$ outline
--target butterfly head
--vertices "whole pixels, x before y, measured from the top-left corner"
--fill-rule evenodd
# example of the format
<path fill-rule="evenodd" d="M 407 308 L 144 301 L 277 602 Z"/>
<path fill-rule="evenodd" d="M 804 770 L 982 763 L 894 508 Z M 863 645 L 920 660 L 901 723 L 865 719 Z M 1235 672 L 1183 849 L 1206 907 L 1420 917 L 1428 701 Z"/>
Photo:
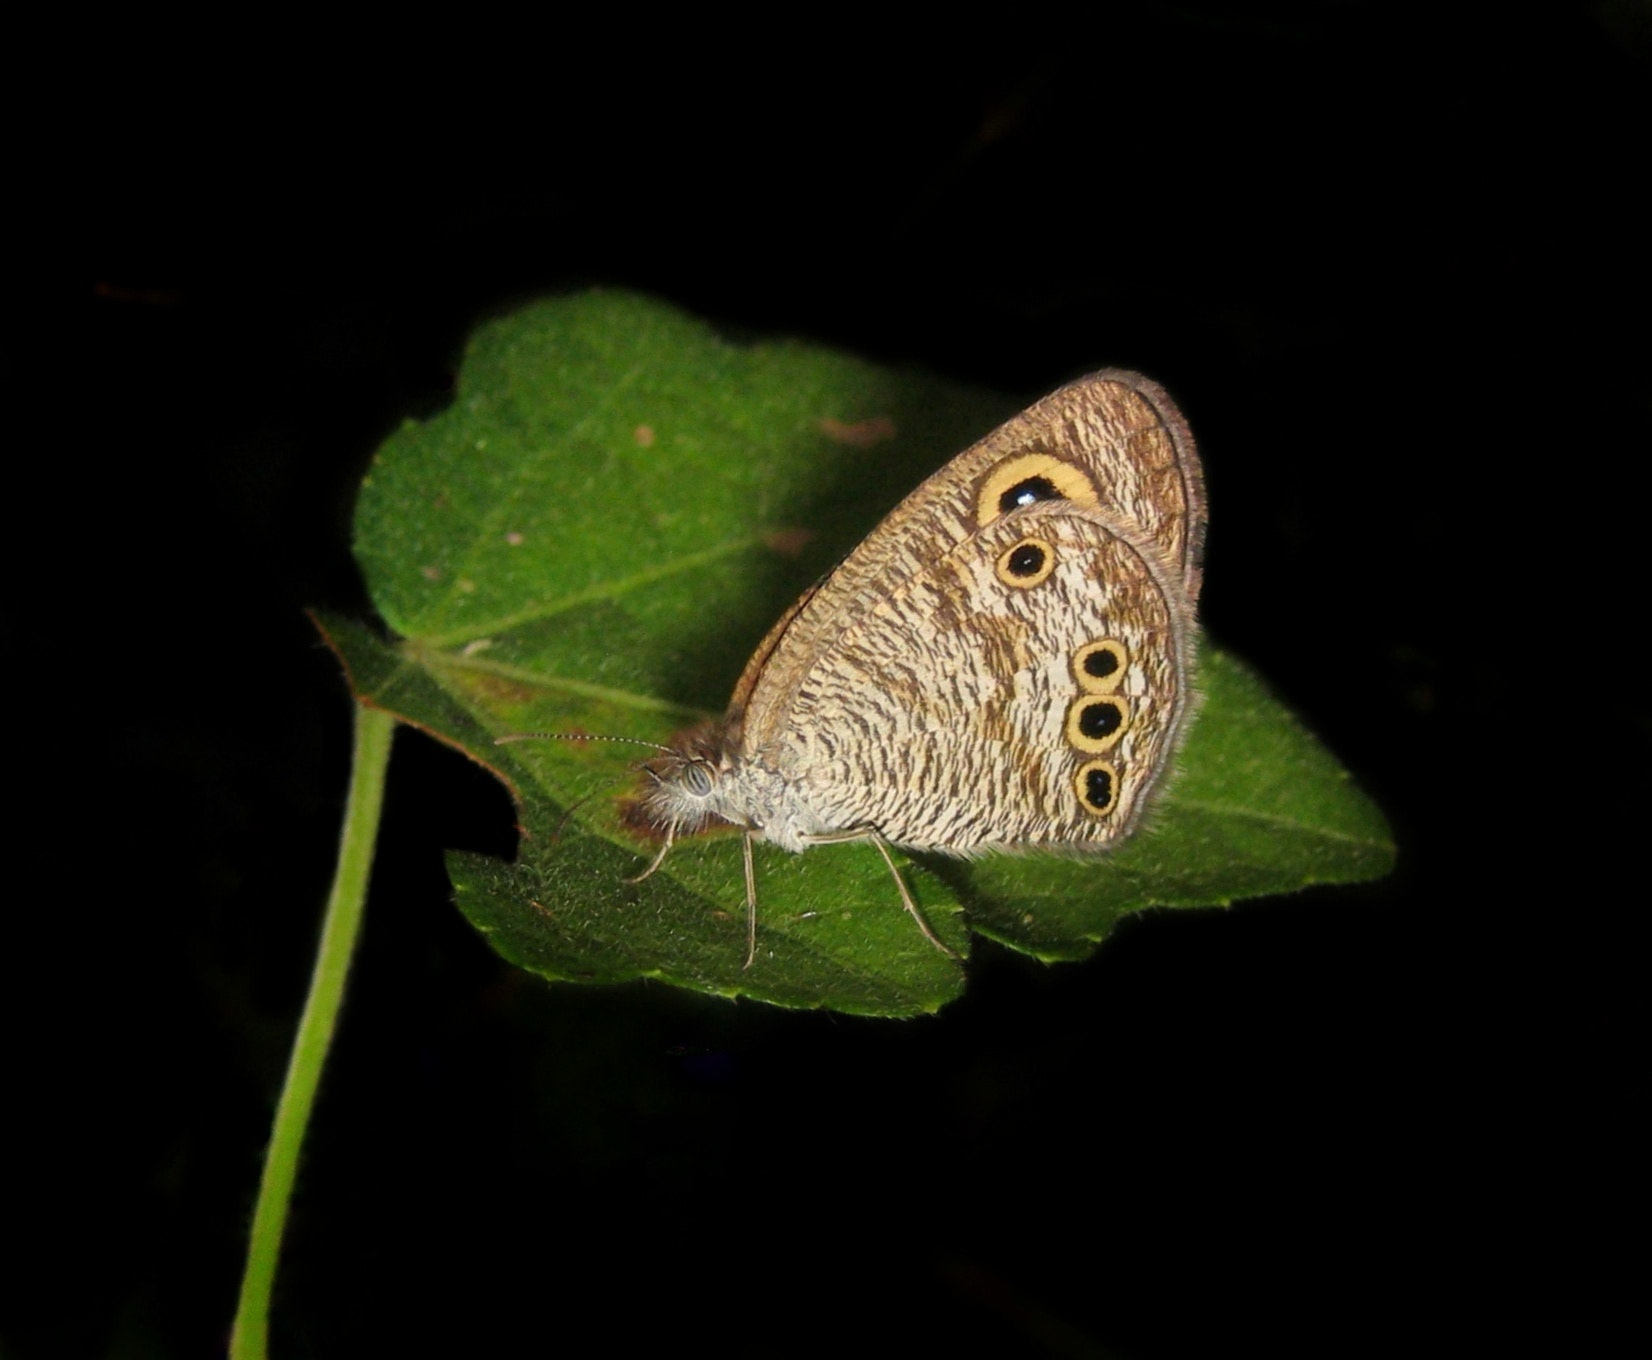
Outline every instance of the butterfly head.
<path fill-rule="evenodd" d="M 639 829 L 672 836 L 695 833 L 717 824 L 747 825 L 747 819 L 731 805 L 730 796 L 737 779 L 722 727 L 710 724 L 678 735 L 666 752 L 641 766 L 646 784 L 636 808 L 635 821 L 641 824 Z"/>

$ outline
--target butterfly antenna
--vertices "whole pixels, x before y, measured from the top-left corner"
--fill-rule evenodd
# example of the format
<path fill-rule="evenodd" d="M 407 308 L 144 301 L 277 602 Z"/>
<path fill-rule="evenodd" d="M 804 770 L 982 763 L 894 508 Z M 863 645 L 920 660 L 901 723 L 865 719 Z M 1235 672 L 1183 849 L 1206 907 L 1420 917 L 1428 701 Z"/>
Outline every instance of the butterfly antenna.
<path fill-rule="evenodd" d="M 595 790 L 580 797 L 567 808 L 558 822 L 554 838 L 560 840 L 566 828 L 579 808 L 594 800 L 602 790 Z M 603 787 L 611 787 L 616 780 Z"/>
<path fill-rule="evenodd" d="M 526 740 L 556 740 L 586 742 L 603 741 L 640 745 L 663 753 L 672 754 L 673 748 L 645 740 L 626 737 L 595 734 L 550 732 L 525 732 L 505 734 L 494 739 L 494 745 Z"/>
<path fill-rule="evenodd" d="M 602 741 L 639 745 L 668 754 L 674 754 L 672 748 L 640 739 L 599 734 L 548 732 L 507 733 L 494 739 L 495 745 L 527 740 Z M 597 790 L 583 796 L 567 808 L 558 824 L 556 834 L 559 839 L 577 809 L 597 797 Z M 664 858 L 664 852 L 670 848 L 671 839 L 669 835 L 666 844 L 654 862 L 638 879 L 626 880 L 635 882 L 650 875 Z M 650 770 L 645 772 L 658 784 L 659 776 Z"/>

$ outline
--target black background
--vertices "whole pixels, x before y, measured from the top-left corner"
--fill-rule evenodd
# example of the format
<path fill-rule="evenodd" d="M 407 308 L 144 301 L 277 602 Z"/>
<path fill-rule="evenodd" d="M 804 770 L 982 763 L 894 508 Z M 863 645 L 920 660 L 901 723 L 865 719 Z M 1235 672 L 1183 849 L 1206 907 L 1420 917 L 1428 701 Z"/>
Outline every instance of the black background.
<path fill-rule="evenodd" d="M 31 49 L 55 79 L 25 128 L 12 216 L 30 233 L 15 297 L 7 644 L 19 827 L 2 949 L 8 1099 L 0 1200 L 0 1342 L 9 1357 L 214 1354 L 226 1338 L 257 1174 L 330 873 L 348 759 L 350 704 L 300 607 L 367 608 L 347 553 L 351 492 L 375 443 L 401 419 L 441 407 L 468 326 L 519 299 L 595 283 L 648 289 L 745 337 L 796 334 L 1031 398 L 1106 363 L 1149 371 L 1181 399 L 1206 454 L 1213 510 L 1205 621 L 1323 736 L 1393 819 L 1401 866 L 1384 884 L 1130 921 L 1089 964 L 1046 968 L 980 947 L 967 996 L 932 1020 L 880 1023 L 709 1001 L 658 987 L 555 989 L 499 963 L 448 904 L 442 847 L 511 852 L 511 808 L 483 773 L 417 737 L 399 736 L 364 943 L 308 1147 L 275 1303 L 277 1355 L 711 1346 L 735 1355 L 910 1351 L 1156 1357 L 1263 1347 L 1311 1354 L 1607 1345 L 1629 1318 L 1630 1247 L 1644 1220 L 1644 893 L 1619 880 L 1645 833 L 1649 721 L 1640 660 L 1648 411 L 1647 22 L 1642 6 L 1353 4 L 1102 5 L 1060 20 L 815 13 L 729 20 L 451 15 L 426 32 L 92 27 Z"/>

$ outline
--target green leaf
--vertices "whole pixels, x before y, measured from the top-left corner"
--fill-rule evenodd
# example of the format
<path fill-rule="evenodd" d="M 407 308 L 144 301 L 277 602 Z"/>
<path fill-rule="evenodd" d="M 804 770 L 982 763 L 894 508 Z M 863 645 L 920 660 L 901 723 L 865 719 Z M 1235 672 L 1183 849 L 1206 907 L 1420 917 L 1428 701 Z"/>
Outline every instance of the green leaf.
<path fill-rule="evenodd" d="M 738 834 L 681 841 L 654 875 L 634 884 L 654 852 L 620 821 L 644 750 L 617 742 L 547 740 L 495 745 L 497 736 L 538 730 L 666 742 L 675 730 L 721 710 L 749 654 L 781 612 L 930 471 L 1014 412 L 1005 401 L 796 343 L 737 346 L 661 303 L 628 294 L 595 293 L 543 302 L 485 326 L 471 339 L 452 406 L 428 422 L 407 424 L 380 448 L 357 505 L 356 553 L 394 642 L 343 619 L 321 621 L 359 697 L 451 743 L 499 774 L 518 802 L 523 841 L 515 864 L 459 853 L 449 858 L 461 908 L 505 958 L 548 977 L 605 983 L 647 976 L 714 993 L 889 1016 L 934 1010 L 962 990 L 961 966 L 927 943 L 904 911 L 882 858 L 867 844 L 824 846 L 796 856 L 757 845 L 758 952 L 745 970 L 744 881 Z M 1238 662 L 1207 648 L 1200 669 L 1205 700 L 1173 783 L 1145 831 L 1099 862 L 1011 856 L 969 864 L 926 857 L 903 870 L 932 927 L 962 955 L 968 928 L 1045 959 L 1083 957 L 1122 914 L 1150 905 L 1197 905 L 1386 873 L 1394 853 L 1380 813 Z"/>

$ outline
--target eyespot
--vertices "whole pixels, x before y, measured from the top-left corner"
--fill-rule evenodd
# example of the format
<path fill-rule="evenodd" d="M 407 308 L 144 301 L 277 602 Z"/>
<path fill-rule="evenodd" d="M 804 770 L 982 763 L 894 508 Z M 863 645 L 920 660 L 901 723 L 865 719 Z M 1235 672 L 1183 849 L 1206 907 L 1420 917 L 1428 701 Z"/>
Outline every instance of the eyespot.
<path fill-rule="evenodd" d="M 981 527 L 1022 506 L 1046 500 L 1065 499 L 1087 508 L 1096 508 L 1100 500 L 1095 483 L 1079 466 L 1044 453 L 1024 453 L 999 462 L 983 479 L 977 496 L 976 522 Z"/>
<path fill-rule="evenodd" d="M 1041 539 L 1025 538 L 1014 544 L 999 555 L 995 565 L 996 574 L 1003 584 L 1019 589 L 1026 589 L 1039 585 L 1049 577 L 1056 564 L 1056 554 L 1050 544 Z"/>
<path fill-rule="evenodd" d="M 1080 766 L 1074 777 L 1074 787 L 1081 806 L 1088 812 L 1096 816 L 1105 816 L 1117 806 L 1119 783 L 1116 768 L 1103 760 L 1091 760 Z"/>
<path fill-rule="evenodd" d="M 1083 645 L 1073 654 L 1072 669 L 1081 691 L 1088 693 L 1107 693 L 1117 688 L 1128 665 L 1128 650 L 1122 642 L 1115 639 L 1103 639 Z"/>
<path fill-rule="evenodd" d="M 1061 499 L 1061 493 L 1048 478 L 1038 475 L 1024 478 L 1000 494 L 998 501 L 999 513 L 1008 513 L 1012 510 L 1045 500 Z"/>
<path fill-rule="evenodd" d="M 1069 707 L 1064 732 L 1069 743 L 1078 750 L 1094 754 L 1109 750 L 1116 744 L 1130 724 L 1129 706 L 1121 695 L 1080 697 Z"/>

